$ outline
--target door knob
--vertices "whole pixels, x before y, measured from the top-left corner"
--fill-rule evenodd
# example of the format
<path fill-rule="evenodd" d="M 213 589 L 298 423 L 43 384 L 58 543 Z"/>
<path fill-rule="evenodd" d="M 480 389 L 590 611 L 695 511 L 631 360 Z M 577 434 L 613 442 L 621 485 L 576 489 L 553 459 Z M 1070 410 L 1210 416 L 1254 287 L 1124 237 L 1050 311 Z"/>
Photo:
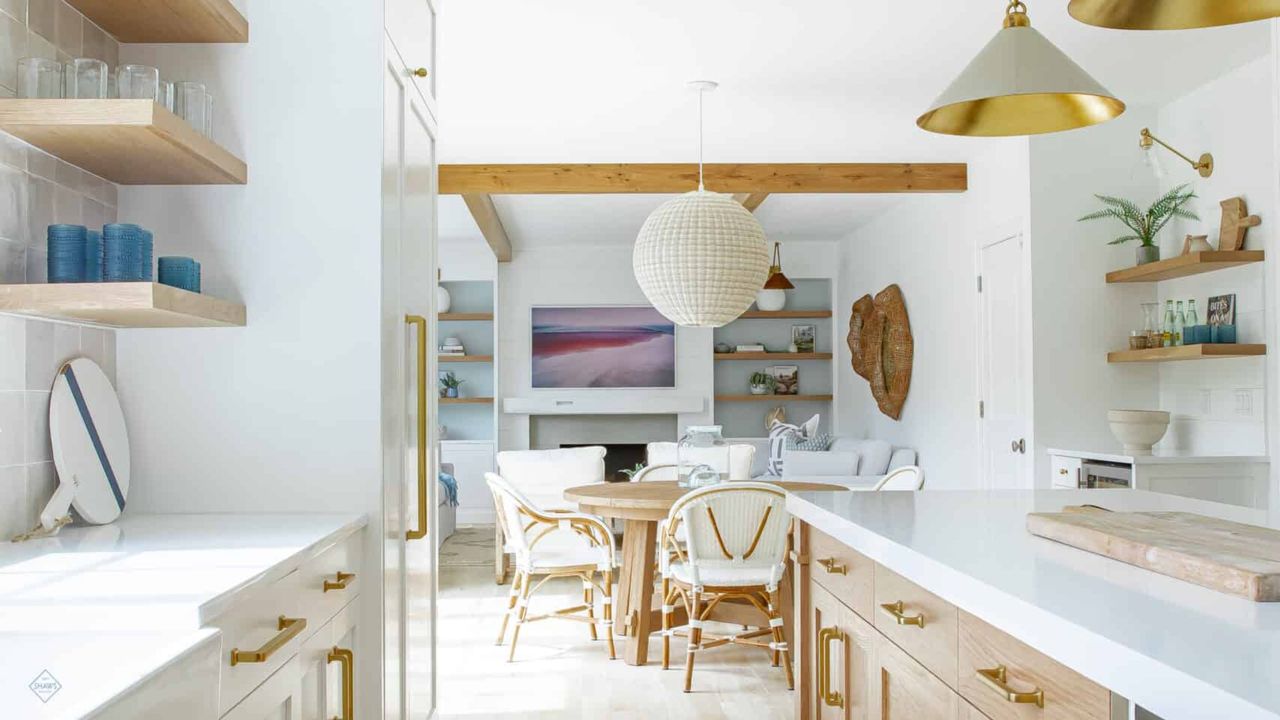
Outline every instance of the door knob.
<path fill-rule="evenodd" d="M 1025 439 L 1019 439 L 1011 442 L 1011 451 L 1015 453 L 1025 454 Z"/>
<path fill-rule="evenodd" d="M 414 70 L 410 71 L 412 75 L 419 78 L 425 78 L 429 76 L 429 71 L 424 67 L 419 67 Z"/>

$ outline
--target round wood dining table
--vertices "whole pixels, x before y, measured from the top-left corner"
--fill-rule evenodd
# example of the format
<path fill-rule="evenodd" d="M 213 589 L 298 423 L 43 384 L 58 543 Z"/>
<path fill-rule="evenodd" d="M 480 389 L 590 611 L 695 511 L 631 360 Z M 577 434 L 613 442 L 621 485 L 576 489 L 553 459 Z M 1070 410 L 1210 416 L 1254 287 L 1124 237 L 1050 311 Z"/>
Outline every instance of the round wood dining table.
<path fill-rule="evenodd" d="M 655 609 L 655 561 L 658 523 L 666 518 L 673 505 L 691 489 L 679 487 L 677 481 L 650 481 L 644 482 L 599 483 L 571 488 L 564 492 L 565 499 L 576 504 L 582 512 L 624 521 L 621 567 L 618 590 L 615 595 L 615 633 L 629 637 L 624 659 L 630 665 L 644 665 L 647 661 L 649 634 L 660 627 L 660 608 Z M 848 491 L 847 487 L 828 483 L 779 481 L 770 483 L 790 492 L 821 491 Z M 789 614 L 784 614 L 784 619 L 790 624 Z M 790 593 L 782 592 L 784 600 Z"/>

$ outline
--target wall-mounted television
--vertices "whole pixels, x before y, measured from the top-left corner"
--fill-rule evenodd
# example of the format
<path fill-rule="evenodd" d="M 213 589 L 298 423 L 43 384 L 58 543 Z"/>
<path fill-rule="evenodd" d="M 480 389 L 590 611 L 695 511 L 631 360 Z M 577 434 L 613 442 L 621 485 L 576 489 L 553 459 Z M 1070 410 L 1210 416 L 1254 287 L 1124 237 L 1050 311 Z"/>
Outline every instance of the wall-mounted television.
<path fill-rule="evenodd" d="M 675 388 L 676 380 L 676 329 L 674 323 L 649 306 L 532 307 L 532 388 L 539 389 Z"/>

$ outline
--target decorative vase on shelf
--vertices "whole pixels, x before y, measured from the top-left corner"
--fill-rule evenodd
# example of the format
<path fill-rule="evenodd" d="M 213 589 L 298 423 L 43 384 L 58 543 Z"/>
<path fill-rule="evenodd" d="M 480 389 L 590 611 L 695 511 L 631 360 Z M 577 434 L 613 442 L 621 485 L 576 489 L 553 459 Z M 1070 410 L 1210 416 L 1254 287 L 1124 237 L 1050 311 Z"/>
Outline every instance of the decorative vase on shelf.
<path fill-rule="evenodd" d="M 1160 248 L 1156 245 L 1139 245 L 1136 249 L 1136 259 L 1138 265 L 1149 264 L 1160 260 Z"/>
<path fill-rule="evenodd" d="M 451 296 L 448 290 L 442 286 L 437 286 L 436 290 L 437 308 L 437 312 L 442 313 L 448 313 L 451 307 Z"/>
<path fill-rule="evenodd" d="M 760 311 L 774 312 L 785 309 L 786 299 L 785 290 L 779 289 L 763 289 L 757 292 L 756 304 Z"/>

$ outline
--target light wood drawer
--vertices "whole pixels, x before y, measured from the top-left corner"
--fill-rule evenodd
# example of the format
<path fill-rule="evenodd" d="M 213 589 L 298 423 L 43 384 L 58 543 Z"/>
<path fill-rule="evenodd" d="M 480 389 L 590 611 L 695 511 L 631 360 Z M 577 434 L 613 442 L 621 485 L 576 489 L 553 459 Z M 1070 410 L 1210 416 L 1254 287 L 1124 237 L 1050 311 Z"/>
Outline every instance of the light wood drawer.
<path fill-rule="evenodd" d="M 884 636 L 878 634 L 876 642 L 876 658 L 879 674 L 877 692 L 879 703 L 879 720 L 969 720 L 962 712 L 963 701 L 958 694 Z"/>
<path fill-rule="evenodd" d="M 1110 716 L 1110 693 L 1100 686 L 973 616 L 960 611 L 959 616 L 959 689 L 962 695 L 992 720 L 1021 720 L 1034 719 L 1057 720 L 1107 720 Z M 1022 702 L 1015 703 L 1009 694 L 993 686 L 979 674 L 980 670 L 992 671 L 1001 666 L 1005 667 L 1005 683 L 1012 691 L 1026 694 Z M 1043 692 L 1043 707 L 1039 707 L 1031 696 L 1037 691 Z"/>
<path fill-rule="evenodd" d="M 875 568 L 874 590 L 875 602 L 874 624 L 877 629 L 954 689 L 957 681 L 957 659 L 958 625 L 957 610 L 954 606 L 893 572 L 877 564 Z"/>
<path fill-rule="evenodd" d="M 875 565 L 873 561 L 814 528 L 809 527 L 809 539 L 810 577 L 829 591 L 842 602 L 865 619 L 871 621 L 875 601 L 874 588 Z"/>
<path fill-rule="evenodd" d="M 209 627 L 217 628 L 222 632 L 221 681 L 219 696 L 219 715 L 224 714 L 287 662 L 295 655 L 303 640 L 323 624 L 306 618 L 297 612 L 301 588 L 299 571 L 295 571 L 273 583 L 253 591 L 209 623 Z M 289 630 L 281 630 L 279 618 L 306 620 L 306 627 L 260 662 L 238 661 L 235 665 L 231 664 L 233 651 L 249 652 L 260 650 L 275 638 L 285 637 Z"/>

